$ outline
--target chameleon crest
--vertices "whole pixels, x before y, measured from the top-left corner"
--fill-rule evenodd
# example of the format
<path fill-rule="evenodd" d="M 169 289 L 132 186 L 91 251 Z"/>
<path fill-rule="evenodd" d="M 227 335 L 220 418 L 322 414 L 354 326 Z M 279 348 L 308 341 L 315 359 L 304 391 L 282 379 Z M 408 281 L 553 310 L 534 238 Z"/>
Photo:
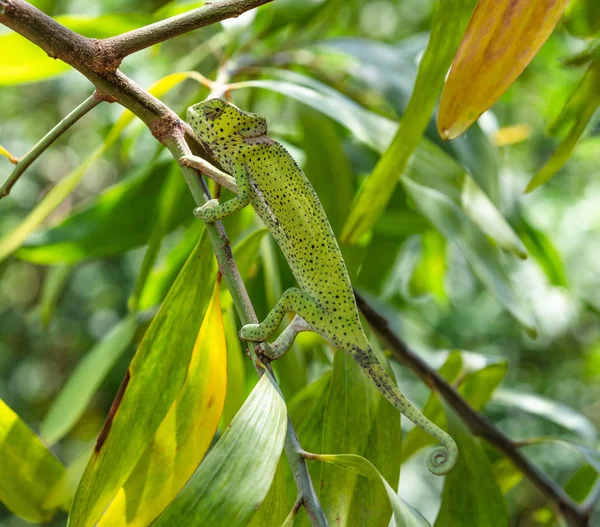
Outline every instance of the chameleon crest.
<path fill-rule="evenodd" d="M 286 313 L 295 313 L 295 318 L 268 349 L 266 353 L 272 360 L 281 357 L 290 347 L 299 331 L 315 331 L 336 347 L 349 352 L 383 395 L 402 413 L 415 424 L 441 441 L 442 445 L 433 451 L 427 462 L 430 471 L 438 475 L 446 474 L 454 465 L 458 454 L 456 445 L 450 436 L 428 420 L 400 391 L 376 358 L 363 331 L 350 280 L 337 242 L 323 208 L 309 181 L 286 149 L 280 144 L 266 136 L 267 124 L 264 118 L 244 111 L 220 99 L 214 99 L 189 107 L 187 114 L 188 122 L 198 137 L 227 171 L 234 176 L 238 187 L 238 196 L 221 204 L 213 199 L 194 213 L 206 222 L 218 221 L 251 203 L 279 245 L 300 287 L 287 289 L 280 300 L 261 324 L 246 324 L 240 331 L 241 339 L 264 343 L 277 329 Z M 192 156 L 181 159 L 189 165 L 198 167 L 199 163 Z"/>

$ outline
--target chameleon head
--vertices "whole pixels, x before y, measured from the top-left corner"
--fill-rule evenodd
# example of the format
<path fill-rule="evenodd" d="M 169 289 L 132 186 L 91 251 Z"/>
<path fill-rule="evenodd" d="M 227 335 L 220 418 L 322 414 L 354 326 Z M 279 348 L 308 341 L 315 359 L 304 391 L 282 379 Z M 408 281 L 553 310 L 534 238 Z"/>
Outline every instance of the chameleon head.
<path fill-rule="evenodd" d="M 224 140 L 236 138 L 250 138 L 264 136 L 267 132 L 267 124 L 264 118 L 254 114 L 243 111 L 231 104 L 220 99 L 211 99 L 189 107 L 187 111 L 187 120 L 202 141 L 209 144 Z"/>

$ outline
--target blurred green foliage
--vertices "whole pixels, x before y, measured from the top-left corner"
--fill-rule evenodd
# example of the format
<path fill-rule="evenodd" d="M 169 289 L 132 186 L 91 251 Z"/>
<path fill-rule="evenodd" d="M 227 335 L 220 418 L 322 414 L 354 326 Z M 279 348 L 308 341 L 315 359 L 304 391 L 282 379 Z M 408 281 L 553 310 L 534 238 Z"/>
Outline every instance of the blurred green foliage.
<path fill-rule="evenodd" d="M 515 439 L 552 436 L 597 447 L 600 422 L 600 132 L 597 109 L 579 103 L 587 72 L 598 66 L 599 11 L 594 0 L 577 0 L 534 60 L 508 92 L 463 137 L 446 144 L 439 139 L 431 115 L 423 136 L 388 204 L 367 234 L 342 247 L 354 285 L 382 309 L 400 335 L 459 388 L 467 400 Z M 52 450 L 69 469 L 87 458 L 139 341 L 204 229 L 191 215 L 193 205 L 177 166 L 140 122 L 119 120 L 122 108 L 102 103 L 35 161 L 0 207 L 0 254 L 8 256 L 15 249 L 6 242 L 50 190 L 68 177 L 74 186 L 34 222 L 17 251 L 0 262 L 0 398 L 36 432 L 53 442 Z M 338 237 L 342 232 L 359 188 L 386 151 L 411 96 L 437 2 L 418 0 L 278 0 L 252 13 L 181 36 L 125 59 L 121 70 L 145 88 L 173 73 L 195 70 L 212 79 L 225 64 L 237 85 L 230 92 L 237 105 L 268 117 L 270 135 L 287 145 L 315 186 Z M 293 350 L 274 366 L 304 449 L 315 452 L 365 455 L 395 487 L 400 469 L 400 441 L 388 435 L 400 425 L 373 399 L 349 364 L 314 335 L 302 334 Z M 423 469 L 421 449 L 428 443 L 418 430 L 407 432 L 399 494 L 434 524 L 443 526 L 481 492 L 493 503 L 497 522 L 508 514 L 515 525 L 553 525 L 554 518 L 544 499 L 498 454 L 472 437 L 412 375 L 393 363 L 398 382 L 432 420 L 448 426 L 472 457 L 447 479 L 445 489 Z M 0 30 L 0 75 L 0 144 L 15 156 L 23 153 L 93 91 L 87 80 L 4 28 Z M 259 319 L 294 280 L 280 253 L 249 209 L 224 221 Z M 37 1 L 33 3 L 75 30 L 99 38 L 165 18 L 201 4 L 158 0 Z M 527 455 L 580 501 L 596 480 L 589 461 L 561 445 L 542 443 L 527 448 Z M 236 320 L 229 300 L 223 299 L 228 340 L 229 376 L 244 381 L 228 384 L 227 423 L 257 382 L 252 367 L 232 341 Z M 527 184 L 553 153 L 580 109 L 587 119 L 555 177 L 532 194 L 522 194 Z M 74 408 L 73 427 L 56 431 L 58 395 L 84 357 L 93 365 L 87 367 L 83 408 Z M 312 476 L 354 490 L 356 499 L 343 505 L 350 515 L 360 514 L 366 504 L 357 499 L 373 486 L 342 467 L 312 464 Z M 178 113 L 209 92 L 186 74 L 164 83 L 158 96 Z M 353 396 L 368 403 L 354 418 L 367 424 L 349 445 L 340 439 L 335 407 Z M 0 526 L 15 527 L 27 524 L 0 505 Z M 103 344 L 119 331 L 126 335 L 117 350 L 101 353 Z M 293 498 L 293 482 L 288 474 L 275 477 Z M 358 384 L 354 392 L 342 395 L 341 376 Z M 457 487 L 475 470 L 479 478 L 458 494 Z M 526 132 L 515 142 L 509 138 L 515 124 Z M 369 503 L 386 503 L 383 486 Z M 0 168 L 6 177 L 13 166 L 0 157 Z M 53 522 L 64 526 L 66 514 L 59 512 Z"/>

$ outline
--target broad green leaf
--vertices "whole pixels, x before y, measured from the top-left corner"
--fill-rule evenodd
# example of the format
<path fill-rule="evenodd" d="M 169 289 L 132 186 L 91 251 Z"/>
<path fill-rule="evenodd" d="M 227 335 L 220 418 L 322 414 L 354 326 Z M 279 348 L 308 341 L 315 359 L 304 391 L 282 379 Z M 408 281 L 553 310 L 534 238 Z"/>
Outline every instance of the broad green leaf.
<path fill-rule="evenodd" d="M 283 455 L 278 464 L 270 489 L 258 510 L 248 525 L 248 527 L 263 527 L 268 526 L 279 527 L 285 521 L 288 511 L 286 485 L 284 465 Z"/>
<path fill-rule="evenodd" d="M 204 230 L 204 223 L 200 221 L 193 221 L 187 228 L 181 239 L 169 252 L 165 257 L 164 260 L 155 266 L 150 273 L 144 285 L 138 305 L 138 310 L 146 310 L 158 305 L 162 302 L 172 284 Z"/>
<path fill-rule="evenodd" d="M 151 443 L 141 457 L 126 483 L 119 491 L 98 523 L 99 527 L 108 527 L 116 525 L 143 527 L 151 523 L 168 505 L 189 479 L 207 451 L 220 420 L 224 404 L 226 388 L 227 356 L 223 323 L 220 302 L 220 284 L 217 280 L 211 301 L 201 326 L 194 348 L 184 384 L 156 433 Z"/>
<path fill-rule="evenodd" d="M 494 402 L 500 403 L 513 408 L 518 408 L 528 413 L 541 417 L 577 434 L 581 437 L 591 441 L 595 441 L 599 435 L 595 426 L 588 417 L 568 406 L 553 400 L 531 393 L 527 393 L 520 391 L 507 389 L 503 389 L 495 393 L 493 398 Z"/>
<path fill-rule="evenodd" d="M 152 526 L 159 527 L 170 527 L 176 525 L 245 525 L 251 518 L 269 491 L 280 459 L 286 434 L 287 418 L 285 403 L 266 373 L 258 383 L 232 422 L 230 427 L 213 448 L 185 487 Z"/>
<path fill-rule="evenodd" d="M 571 129 L 542 168 L 537 173 L 527 185 L 526 192 L 530 192 L 550 180 L 567 161 L 571 155 L 577 142 L 583 134 L 600 105 L 600 60 L 595 60 L 590 66 L 580 84 L 571 95 L 555 127 L 565 126 L 565 122 L 572 123 Z"/>
<path fill-rule="evenodd" d="M 323 421 L 322 453 L 341 452 L 366 456 L 372 461 L 379 463 L 378 468 L 385 474 L 385 478 L 395 483 L 398 481 L 401 450 L 398 446 L 401 442 L 400 415 L 383 397 L 349 354 L 338 350 L 335 355 L 333 373 Z M 392 513 L 383 489 L 370 488 L 370 496 L 364 496 L 357 474 L 324 464 L 321 468 L 320 487 L 320 498 L 323 509 L 330 523 L 341 526 L 358 524 L 377 525 L 388 522 Z"/>
<path fill-rule="evenodd" d="M 40 48 L 15 32 L 0 36 L 0 49 L 10 50 L 10 53 L 3 53 L 0 57 L 0 85 L 9 85 L 40 81 L 72 69 L 68 64 L 50 57 Z M 69 15 L 56 17 L 57 22 L 76 32 L 92 38 L 105 38 L 135 29 L 152 22 L 152 18 L 148 15 L 130 13 L 122 14 L 107 14 L 94 17 Z"/>
<path fill-rule="evenodd" d="M 522 72 L 550 35 L 560 18 L 569 0 L 479 0 L 456 55 L 442 94 L 438 116 L 438 129 L 443 139 L 452 139 L 458 137 L 486 110 L 500 97 Z"/>
<path fill-rule="evenodd" d="M 207 235 L 204 235 L 190 256 L 149 328 L 130 365 L 123 384 L 99 437 L 73 502 L 68 525 L 72 527 L 94 525 L 134 469 L 139 459 L 156 433 L 181 389 L 185 381 L 200 323 L 206 311 L 216 277 L 216 266 Z"/>
<path fill-rule="evenodd" d="M 41 264 L 74 263 L 87 259 L 105 257 L 123 253 L 133 248 L 147 243 L 160 217 L 161 203 L 161 195 L 165 190 L 163 182 L 172 182 L 174 196 L 172 202 L 178 203 L 173 212 L 167 220 L 166 231 L 170 230 L 191 216 L 194 205 L 193 201 L 182 177 L 166 177 L 173 168 L 179 172 L 177 166 L 168 161 L 150 164 L 134 171 L 132 175 L 105 190 L 91 200 L 85 202 L 74 210 L 65 220 L 48 230 L 32 234 L 15 254 L 19 258 Z"/>
<path fill-rule="evenodd" d="M 354 203 L 351 213 L 344 226 L 342 241 L 357 243 L 373 226 L 382 213 L 391 197 L 400 175 L 404 173 L 409 159 L 421 140 L 429 121 L 449 67 L 472 8 L 473 0 L 439 0 L 437 9 L 432 22 L 431 36 L 427 48 L 421 61 L 412 97 L 403 115 L 395 135 L 391 143 L 362 187 Z"/>
<path fill-rule="evenodd" d="M 493 470 L 496 481 L 503 495 L 505 495 L 522 481 L 524 477 L 522 472 L 507 458 L 501 458 L 493 464 Z"/>
<path fill-rule="evenodd" d="M 130 344 L 137 326 L 134 315 L 129 315 L 120 322 L 101 340 L 97 343 L 79 363 L 62 388 L 41 424 L 41 436 L 48 444 L 52 445 L 61 439 L 68 433 L 81 417 L 90 401 L 111 369 Z"/>
<path fill-rule="evenodd" d="M 29 427 L 0 398 L 0 501 L 13 513 L 31 522 L 45 522 L 50 520 L 56 511 L 56 507 L 48 507 L 45 502 L 64 474 L 65 468 L 47 448 Z"/>
<path fill-rule="evenodd" d="M 452 410 L 447 409 L 448 431 L 457 443 L 460 454 L 456 465 L 445 477 L 441 508 L 436 519 L 435 526 L 440 527 L 462 527 L 468 525 L 483 527 L 506 527 L 510 522 L 506 504 L 494 477 L 491 464 L 480 444 Z"/>
<path fill-rule="evenodd" d="M 470 219 L 446 196 L 432 188 L 420 185 L 403 175 L 402 180 L 404 187 L 416 206 L 448 240 L 457 244 L 476 275 L 486 287 L 507 310 L 519 321 L 531 336 L 537 335 L 537 325 L 530 311 L 525 305 L 515 290 L 502 265 L 498 249 L 491 245 L 482 233 Z"/>
<path fill-rule="evenodd" d="M 308 454 L 309 458 L 331 464 L 342 468 L 364 477 L 373 482 L 380 482 L 383 486 L 389 502 L 393 511 L 393 525 L 396 527 L 427 527 L 430 525 L 424 517 L 399 497 L 396 492 L 390 485 L 373 464 L 361 456 L 349 454 L 330 455 L 324 454 Z M 372 493 L 374 490 L 372 484 L 369 488 Z M 380 525 L 372 523 L 364 525 Z M 349 525 L 355 525 L 353 522 Z"/>
<path fill-rule="evenodd" d="M 224 312 L 224 328 L 226 341 L 227 363 L 227 385 L 225 402 L 220 425 L 220 429 L 226 429 L 243 404 L 246 398 L 246 386 L 245 355 L 240 342 L 235 324 L 235 314 L 232 306 Z"/>

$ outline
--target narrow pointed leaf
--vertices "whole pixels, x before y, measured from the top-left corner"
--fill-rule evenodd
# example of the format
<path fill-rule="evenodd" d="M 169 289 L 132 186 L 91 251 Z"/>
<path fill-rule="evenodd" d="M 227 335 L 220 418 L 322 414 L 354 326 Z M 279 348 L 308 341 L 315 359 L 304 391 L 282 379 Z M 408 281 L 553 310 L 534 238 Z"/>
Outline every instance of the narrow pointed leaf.
<path fill-rule="evenodd" d="M 443 139 L 452 139 L 458 137 L 485 111 L 498 99 L 523 71 L 550 35 L 558 22 L 569 0 L 479 0 L 456 55 L 442 94 L 438 116 L 438 130 Z"/>
<path fill-rule="evenodd" d="M 439 94 L 442 88 L 446 72 L 450 65 L 471 11 L 473 0 L 439 0 L 437 9 L 433 19 L 430 39 L 427 48 L 421 61 L 413 93 L 400 122 L 399 126 L 391 143 L 362 187 L 355 201 L 342 233 L 342 242 L 355 243 L 372 228 L 388 203 L 398 182 L 399 176 L 403 173 L 412 154 L 421 140 L 429 121 Z"/>
<path fill-rule="evenodd" d="M 210 305 L 201 326 L 193 351 L 186 379 L 183 387 L 157 431 L 156 435 L 140 459 L 124 486 L 119 491 L 100 520 L 99 527 L 118 525 L 132 527 L 144 527 L 152 522 L 166 507 L 186 483 L 206 453 L 220 420 L 225 398 L 226 386 L 227 357 L 220 301 L 220 284 L 217 280 Z"/>
<path fill-rule="evenodd" d="M 41 425 L 41 436 L 48 444 L 54 444 L 67 434 L 80 418 L 101 384 L 118 359 L 130 344 L 137 326 L 134 315 L 130 315 L 117 324 L 106 336 L 95 345 L 75 368 L 51 406 Z"/>
<path fill-rule="evenodd" d="M 198 330 L 209 302 L 216 274 L 216 267 L 208 238 L 205 234 L 193 251 L 148 330 L 131 363 L 124 382 L 97 442 L 76 494 L 69 518 L 69 527 L 94 525 L 115 495 L 124 484 L 152 439 L 184 384 Z"/>
<path fill-rule="evenodd" d="M 43 522 L 48 521 L 53 517 L 56 507 L 50 507 L 45 503 L 54 488 L 60 481 L 65 471 L 64 467 L 28 426 L 0 398 L 0 501 L 13 513 L 31 522 Z"/>
<path fill-rule="evenodd" d="M 268 493 L 280 459 L 286 432 L 287 418 L 285 403 L 266 373 L 258 383 L 232 422 L 230 427 L 211 451 L 185 487 L 152 526 L 157 527 L 170 527 L 176 525 L 245 525 L 251 518 Z"/>
<path fill-rule="evenodd" d="M 424 517 L 409 505 L 402 500 L 373 464 L 361 456 L 350 454 L 329 455 L 325 454 L 307 454 L 309 458 L 337 466 L 375 482 L 379 482 L 382 484 L 390 504 L 393 511 L 393 525 L 396 527 L 429 527 L 430 525 Z M 371 485 L 371 491 L 374 491 Z"/>

